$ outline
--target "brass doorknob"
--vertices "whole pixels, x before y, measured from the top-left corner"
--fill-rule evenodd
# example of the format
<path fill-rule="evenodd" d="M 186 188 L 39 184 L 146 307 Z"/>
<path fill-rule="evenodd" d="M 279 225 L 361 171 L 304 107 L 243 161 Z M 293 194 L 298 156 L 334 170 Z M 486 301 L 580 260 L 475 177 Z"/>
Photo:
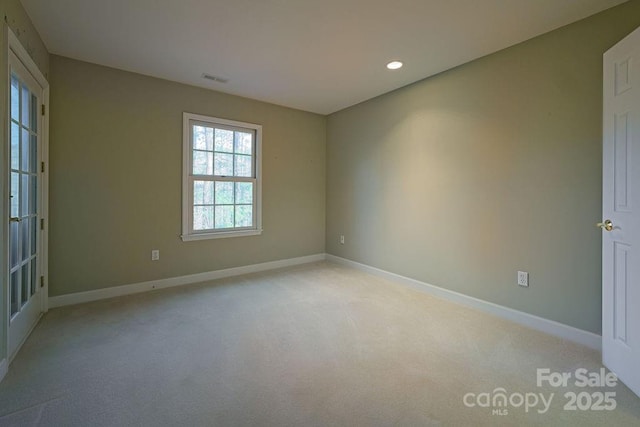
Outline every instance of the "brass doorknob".
<path fill-rule="evenodd" d="M 612 221 L 608 219 L 604 221 L 604 222 L 596 224 L 597 227 L 599 227 L 604 230 L 608 231 L 612 231 L 614 227 Z"/>

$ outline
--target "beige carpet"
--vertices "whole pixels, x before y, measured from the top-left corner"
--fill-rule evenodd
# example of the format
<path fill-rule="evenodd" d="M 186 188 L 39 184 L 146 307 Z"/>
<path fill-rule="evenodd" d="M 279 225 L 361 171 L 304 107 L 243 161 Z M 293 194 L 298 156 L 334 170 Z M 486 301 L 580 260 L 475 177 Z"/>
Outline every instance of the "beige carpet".
<path fill-rule="evenodd" d="M 580 367 L 596 371 L 600 366 L 598 353 L 361 272 L 327 262 L 51 310 L 28 339 L 0 387 L 0 425 L 37 426 L 362 426 L 595 425 L 624 426 L 640 425 L 640 400 L 621 384 L 614 389 L 586 389 L 591 391 L 616 391 L 616 411 L 564 411 L 565 393 L 585 389 L 536 387 L 536 367 L 571 373 Z M 464 406 L 463 397 L 468 393 L 490 393 L 499 387 L 510 393 L 555 393 L 550 410 L 544 414 L 508 406 L 508 415 L 492 415 L 492 408 Z"/>

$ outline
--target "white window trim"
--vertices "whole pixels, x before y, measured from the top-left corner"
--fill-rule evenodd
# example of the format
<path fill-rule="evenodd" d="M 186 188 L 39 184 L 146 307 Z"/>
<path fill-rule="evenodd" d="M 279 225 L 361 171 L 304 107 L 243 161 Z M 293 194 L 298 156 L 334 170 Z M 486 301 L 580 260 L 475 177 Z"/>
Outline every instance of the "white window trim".
<path fill-rule="evenodd" d="M 189 241 L 258 235 L 262 234 L 262 138 L 262 126 L 255 124 L 224 119 L 184 112 L 183 117 L 183 155 L 182 178 L 182 233 L 180 237 L 184 241 Z M 192 209 L 191 196 L 189 187 L 191 148 L 190 137 L 191 130 L 190 121 L 197 121 L 220 125 L 250 129 L 255 131 L 255 162 L 256 188 L 255 192 L 256 228 L 240 230 L 233 230 L 195 233 L 190 231 L 190 218 Z"/>

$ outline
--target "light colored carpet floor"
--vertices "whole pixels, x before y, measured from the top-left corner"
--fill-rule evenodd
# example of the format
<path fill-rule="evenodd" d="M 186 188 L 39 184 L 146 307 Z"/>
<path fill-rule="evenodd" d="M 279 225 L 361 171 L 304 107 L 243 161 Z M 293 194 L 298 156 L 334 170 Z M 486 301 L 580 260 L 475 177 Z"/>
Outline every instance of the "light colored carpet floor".
<path fill-rule="evenodd" d="M 640 425 L 640 400 L 621 384 L 614 388 L 618 407 L 613 411 L 564 411 L 565 393 L 586 391 L 573 386 L 557 389 L 536 387 L 536 367 L 571 373 L 581 366 L 593 371 L 601 368 L 599 353 L 362 272 L 329 263 L 319 263 L 291 268 L 55 309 L 46 314 L 20 352 L 0 386 L 0 425 L 17 426 L 480 426 L 484 425 L 617 426 Z M 508 393 L 555 393 L 550 410 L 544 414 L 508 406 L 508 415 L 492 415 L 491 408 L 464 406 L 463 397 L 468 393 L 492 392 L 501 387 Z"/>

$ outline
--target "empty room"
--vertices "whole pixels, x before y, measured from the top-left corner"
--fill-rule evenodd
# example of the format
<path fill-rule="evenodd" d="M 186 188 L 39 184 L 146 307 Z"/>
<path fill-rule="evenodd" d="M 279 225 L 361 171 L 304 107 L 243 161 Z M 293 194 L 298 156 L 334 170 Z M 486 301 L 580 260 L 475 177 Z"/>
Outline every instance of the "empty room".
<path fill-rule="evenodd" d="M 110 0 L 0 0 L 0 150 L 2 202 L 0 236 L 0 426 L 640 426 L 640 251 L 640 122 L 640 0 L 345 0 Z"/>

